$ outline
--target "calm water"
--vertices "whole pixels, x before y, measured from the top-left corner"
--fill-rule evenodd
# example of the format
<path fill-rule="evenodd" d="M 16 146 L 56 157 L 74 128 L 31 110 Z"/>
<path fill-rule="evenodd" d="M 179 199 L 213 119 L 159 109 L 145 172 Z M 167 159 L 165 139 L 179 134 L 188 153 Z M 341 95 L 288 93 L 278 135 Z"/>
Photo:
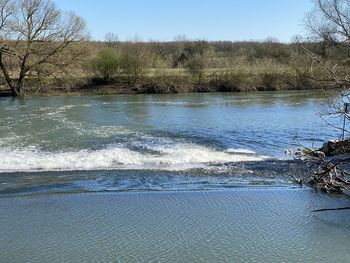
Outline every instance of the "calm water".
<path fill-rule="evenodd" d="M 324 140 L 339 137 L 339 132 L 328 128 L 316 114 L 326 101 L 323 95 L 313 92 L 291 92 L 287 93 L 151 95 L 86 96 L 82 97 L 32 97 L 23 101 L 0 97 L 0 232 L 3 236 L 0 242 L 0 262 L 80 262 L 131 262 L 211 262 L 215 261 L 238 262 L 284 261 L 289 262 L 348 262 L 350 258 L 347 246 L 350 242 L 350 215 L 347 211 L 314 213 L 313 209 L 349 206 L 349 200 L 320 195 L 307 188 L 301 189 L 290 183 L 291 161 L 283 154 L 287 148 L 296 148 L 297 141 L 306 145 L 321 145 Z"/>
<path fill-rule="evenodd" d="M 349 246 L 350 240 L 350 211 L 311 213 L 312 209 L 318 208 L 349 205 L 349 200 L 338 200 L 315 194 L 312 190 L 281 188 L 250 188 L 245 190 L 185 192 L 128 193 L 112 193 L 55 195 L 0 199 L 0 225 L 1 237 L 0 246 L 1 262 L 318 262 L 349 262 L 350 258 Z"/>

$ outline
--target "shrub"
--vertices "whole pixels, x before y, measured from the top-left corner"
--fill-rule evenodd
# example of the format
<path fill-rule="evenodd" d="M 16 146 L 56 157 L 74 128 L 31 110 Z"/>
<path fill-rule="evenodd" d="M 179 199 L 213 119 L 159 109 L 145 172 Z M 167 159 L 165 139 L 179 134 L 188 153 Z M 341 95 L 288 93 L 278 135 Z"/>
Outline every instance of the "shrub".
<path fill-rule="evenodd" d="M 210 54 L 210 47 L 208 43 L 204 41 L 197 41 L 192 43 L 188 43 L 188 46 L 184 49 L 185 53 L 185 58 L 184 67 L 186 68 L 190 75 L 191 75 L 197 80 L 199 84 L 201 83 L 204 76 L 208 67 L 209 58 Z"/>
<path fill-rule="evenodd" d="M 152 59 L 152 53 L 150 49 L 146 44 L 138 42 L 128 42 L 123 48 L 122 52 L 122 56 L 123 66 L 125 73 L 128 76 L 129 82 L 135 83 L 144 77 L 148 69 L 149 63 Z"/>
<path fill-rule="evenodd" d="M 105 48 L 98 53 L 96 57 L 92 58 L 88 63 L 88 67 L 95 77 L 96 78 L 105 82 L 109 82 L 113 81 L 120 76 L 123 71 L 122 66 L 122 61 L 121 57 L 119 53 L 116 49 L 109 47 L 110 48 Z"/>

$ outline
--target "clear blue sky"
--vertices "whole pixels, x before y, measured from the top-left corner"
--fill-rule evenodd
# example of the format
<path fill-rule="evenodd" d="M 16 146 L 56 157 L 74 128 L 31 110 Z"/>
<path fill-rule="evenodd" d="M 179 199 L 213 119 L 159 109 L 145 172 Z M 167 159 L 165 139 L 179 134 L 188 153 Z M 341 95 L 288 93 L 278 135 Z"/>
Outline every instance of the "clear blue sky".
<path fill-rule="evenodd" d="M 260 40 L 270 37 L 275 37 L 284 42 L 290 41 L 293 36 L 303 32 L 302 22 L 306 14 L 312 7 L 312 0 L 54 0 L 59 8 L 65 11 L 72 10 L 78 15 L 84 18 L 93 39 L 102 40 L 107 32 L 117 33 L 121 40 L 126 40 L 132 38 L 136 35 L 143 40 L 153 39 L 162 41 L 167 40 L 173 40 L 176 35 L 185 35 L 190 39 L 223 40 Z"/>

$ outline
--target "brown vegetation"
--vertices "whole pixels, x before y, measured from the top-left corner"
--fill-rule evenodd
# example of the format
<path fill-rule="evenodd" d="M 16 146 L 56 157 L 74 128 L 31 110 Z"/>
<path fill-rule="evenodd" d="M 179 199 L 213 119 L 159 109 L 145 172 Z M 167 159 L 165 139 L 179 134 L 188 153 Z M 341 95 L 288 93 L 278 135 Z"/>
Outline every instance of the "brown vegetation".
<path fill-rule="evenodd" d="M 181 37 L 171 42 L 143 42 L 136 39 L 122 43 L 114 33 L 108 33 L 104 42 L 85 41 L 84 24 L 80 18 L 71 14 L 67 17 L 63 17 L 50 0 L 2 0 L 0 8 L 0 63 L 2 88 L 11 90 L 12 95 L 29 94 L 42 94 L 71 92 L 114 93 L 139 93 L 143 92 L 152 93 L 202 92 L 211 91 L 225 92 L 310 89 L 316 89 L 333 86 L 328 76 L 333 72 L 324 73 L 325 67 L 316 64 L 316 60 L 321 61 L 326 65 L 335 65 L 341 59 L 342 70 L 346 71 L 349 65 L 347 48 L 345 44 L 334 45 L 334 37 L 319 39 L 314 38 L 309 41 L 298 41 L 289 45 L 270 38 L 263 42 L 193 41 Z M 25 16 L 18 16 L 21 12 Z M 312 22 L 318 21 L 312 18 Z"/>
<path fill-rule="evenodd" d="M 318 45 L 303 45 L 302 48 L 311 59 L 313 63 L 308 78 L 321 85 L 326 85 L 333 88 L 333 95 L 329 102 L 329 106 L 321 115 L 327 124 L 343 132 L 342 140 L 338 141 L 330 141 L 324 144 L 322 148 L 317 150 L 312 150 L 305 148 L 299 152 L 299 158 L 305 163 L 308 168 L 308 182 L 315 187 L 323 190 L 329 193 L 343 193 L 350 194 L 350 142 L 347 138 L 350 132 L 345 129 L 346 120 L 350 121 L 348 106 L 343 103 L 348 103 L 350 98 L 349 88 L 350 84 L 349 66 L 350 58 L 350 2 L 347 0 L 315 0 L 315 6 L 313 11 L 308 15 L 307 24 L 310 40 Z M 344 118 L 344 127 L 337 127 L 326 120 L 330 118 Z"/>
<path fill-rule="evenodd" d="M 67 68 L 66 72 L 58 71 L 54 74 L 40 70 L 40 74 L 32 72 L 26 75 L 26 94 L 34 94 L 50 93 L 49 86 L 52 94 L 62 93 L 66 91 L 77 92 L 88 92 L 90 87 L 91 93 L 114 93 L 127 93 L 144 92 L 151 93 L 216 92 L 230 92 L 284 90 L 317 89 L 325 86 L 311 78 L 309 72 L 311 60 L 306 58 L 303 50 L 296 44 L 290 44 L 263 42 L 211 42 L 197 41 L 167 42 L 92 42 L 77 44 L 75 45 L 84 45 L 84 51 L 88 50 L 83 62 L 79 59 L 75 61 Z M 317 44 L 308 44 L 312 49 L 317 50 Z M 252 59 L 253 53 L 256 58 Z"/>
<path fill-rule="evenodd" d="M 81 57 L 83 50 L 79 42 L 85 39 L 84 31 L 85 25 L 81 19 L 73 14 L 63 16 L 51 1 L 39 0 L 23 0 L 19 1 L 3 0 L 0 3 L 0 66 L 5 82 L 10 89 L 13 96 L 18 96 L 22 95 L 25 82 L 27 78 L 35 76 L 40 79 L 42 75 L 49 76 L 56 76 L 61 72 L 66 72 L 70 65 Z"/>

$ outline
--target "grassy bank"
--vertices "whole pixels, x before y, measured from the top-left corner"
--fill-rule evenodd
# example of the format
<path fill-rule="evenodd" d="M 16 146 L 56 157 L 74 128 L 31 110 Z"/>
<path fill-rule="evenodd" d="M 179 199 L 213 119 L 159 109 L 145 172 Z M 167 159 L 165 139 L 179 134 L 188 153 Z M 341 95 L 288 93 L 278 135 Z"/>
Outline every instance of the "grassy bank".
<path fill-rule="evenodd" d="M 155 69 L 136 82 L 131 82 L 126 78 L 120 78 L 114 81 L 107 81 L 88 77 L 72 78 L 48 79 L 39 81 L 35 78 L 26 80 L 26 95 L 89 95 L 98 94 L 102 95 L 115 94 L 161 94 L 184 93 L 211 92 L 240 92 L 263 91 L 302 90 L 322 89 L 323 87 L 311 80 L 306 76 L 284 71 L 277 72 L 269 71 L 257 72 L 211 69 L 200 82 L 196 81 L 183 70 L 163 70 Z M 10 90 L 3 84 L 0 89 L 0 96 L 11 96 Z"/>
<path fill-rule="evenodd" d="M 165 93 L 228 92 L 271 91 L 317 89 L 324 88 L 310 78 L 310 61 L 296 44 L 284 44 L 276 42 L 216 42 L 194 41 L 178 41 L 176 42 L 118 42 L 114 43 L 100 42 L 89 42 L 84 44 L 84 58 L 77 61 L 62 71 L 50 71 L 50 68 L 40 68 L 30 71 L 26 77 L 24 93 L 28 95 L 112 94 Z M 3 78 L 0 87 L 0 96 L 6 96 L 10 93 Z M 314 43 L 313 51 L 317 52 L 319 46 Z M 17 79 L 15 70 L 12 74 L 13 81 Z M 313 74 L 319 74 L 317 70 L 313 69 Z"/>

